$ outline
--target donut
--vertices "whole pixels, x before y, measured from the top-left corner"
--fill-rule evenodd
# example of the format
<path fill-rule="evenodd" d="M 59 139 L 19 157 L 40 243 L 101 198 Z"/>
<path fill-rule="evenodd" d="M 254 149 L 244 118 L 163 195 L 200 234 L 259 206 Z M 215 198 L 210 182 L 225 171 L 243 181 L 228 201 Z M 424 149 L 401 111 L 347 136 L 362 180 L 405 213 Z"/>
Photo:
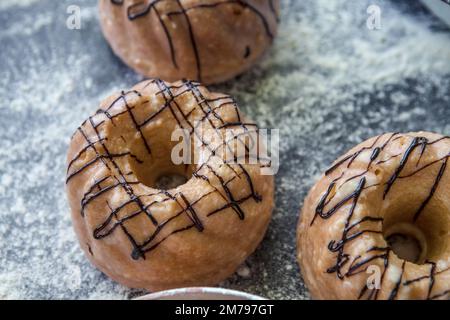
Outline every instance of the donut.
<path fill-rule="evenodd" d="M 237 148 L 248 144 L 248 139 L 240 139 L 248 133 L 258 133 L 258 127 L 243 116 L 236 103 L 230 96 L 210 92 L 198 83 L 187 81 L 168 83 L 155 78 L 138 84 L 130 90 L 114 94 L 102 102 L 99 109 L 76 130 L 71 140 L 68 153 L 66 186 L 73 224 L 82 249 L 92 264 L 114 280 L 126 286 L 154 291 L 182 287 L 215 285 L 230 276 L 257 247 L 264 235 L 270 220 L 273 206 L 274 186 L 273 176 L 262 174 L 261 169 L 268 166 L 265 162 L 234 161 Z M 197 160 L 175 162 L 173 154 L 189 155 L 187 151 L 178 149 L 182 139 L 173 135 L 179 132 Z M 170 175 L 181 176 L 186 179 L 179 186 L 161 187 L 158 183 L 160 177 Z"/>
<path fill-rule="evenodd" d="M 244 72 L 256 63 L 273 41 L 277 31 L 279 4 L 279 0 L 99 0 L 99 6 L 101 27 L 104 35 L 115 53 L 129 66 L 145 76 L 160 78 L 167 81 L 176 81 L 180 79 L 189 79 L 208 84 L 226 81 Z"/>
<path fill-rule="evenodd" d="M 449 166 L 450 148 L 450 137 L 428 132 L 412 133 L 387 133 L 370 139 L 353 148 L 333 164 L 312 188 L 304 202 L 297 230 L 297 256 L 304 280 L 313 299 L 356 299 L 373 300 L 450 299 L 450 170 Z"/>

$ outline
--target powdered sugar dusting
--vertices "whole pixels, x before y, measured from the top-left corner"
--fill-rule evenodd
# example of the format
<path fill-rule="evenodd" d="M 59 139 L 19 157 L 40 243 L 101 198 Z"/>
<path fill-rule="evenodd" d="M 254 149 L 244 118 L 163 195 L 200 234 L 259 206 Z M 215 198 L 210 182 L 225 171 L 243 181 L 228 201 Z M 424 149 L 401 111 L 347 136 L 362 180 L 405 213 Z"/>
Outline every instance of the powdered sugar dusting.
<path fill-rule="evenodd" d="M 273 220 L 266 238 L 260 248 L 237 274 L 221 285 L 272 298 L 308 298 L 307 292 L 301 281 L 295 258 L 295 225 L 302 200 L 318 175 L 338 156 L 353 144 L 385 131 L 430 130 L 449 134 L 450 70 L 450 33 L 444 26 L 421 9 L 420 5 L 405 1 L 284 0 L 280 31 L 273 48 L 260 65 L 238 79 L 213 88 L 236 96 L 245 111 L 263 127 L 280 128 L 282 133 L 281 166 L 277 181 L 277 202 Z M 96 11 L 96 1 L 84 0 L 73 1 L 33 0 L 20 1 L 2 0 L 0 4 L 0 19 L 6 27 L 0 33 L 2 56 L 0 63 L 0 251 L 0 299 L 25 298 L 49 298 L 126 299 L 142 293 L 114 283 L 92 267 L 80 250 L 72 229 L 64 188 L 66 151 L 71 134 L 87 115 L 95 111 L 100 100 L 117 90 L 130 87 L 141 79 L 117 60 L 110 52 L 100 33 Z M 67 30 L 66 25 L 66 7 L 70 4 L 79 4 L 83 15 L 81 30 Z M 366 25 L 366 7 L 372 3 L 378 4 L 382 11 L 381 30 L 367 30 Z"/>

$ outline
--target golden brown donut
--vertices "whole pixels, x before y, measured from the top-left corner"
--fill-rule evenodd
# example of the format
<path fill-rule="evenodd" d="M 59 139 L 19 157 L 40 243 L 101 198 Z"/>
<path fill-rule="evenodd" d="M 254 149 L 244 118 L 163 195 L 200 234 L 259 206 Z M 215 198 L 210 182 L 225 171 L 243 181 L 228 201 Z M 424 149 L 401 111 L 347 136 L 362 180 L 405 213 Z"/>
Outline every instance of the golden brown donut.
<path fill-rule="evenodd" d="M 274 177 L 260 174 L 263 163 L 251 164 L 229 161 L 224 152 L 234 153 L 242 132 L 257 132 L 257 126 L 245 120 L 233 99 L 226 95 L 210 92 L 200 84 L 187 81 L 170 84 L 160 80 L 151 80 L 140 83 L 130 90 L 113 95 L 102 102 L 99 110 L 82 124 L 73 135 L 68 153 L 67 180 L 67 191 L 74 227 L 82 248 L 91 262 L 110 277 L 126 286 L 156 290 L 180 287 L 214 285 L 228 277 L 255 249 L 263 238 L 270 219 L 273 206 Z M 192 164 L 173 164 L 171 154 L 180 141 L 172 141 L 172 134 L 177 127 L 185 129 L 187 141 L 193 140 L 192 145 L 199 161 Z M 165 190 L 156 187 L 158 178 L 168 174 L 184 175 L 189 181 L 173 189 Z"/>
<path fill-rule="evenodd" d="M 128 65 L 140 73 L 148 77 L 155 77 L 170 81 L 186 78 L 208 84 L 226 81 L 247 70 L 259 59 L 272 42 L 277 30 L 279 0 L 100 0 L 99 5 L 102 30 L 113 51 Z"/>
<path fill-rule="evenodd" d="M 298 259 L 304 279 L 313 298 L 320 299 L 448 299 L 450 295 L 450 169 L 448 165 L 450 154 L 450 137 L 427 132 L 405 134 L 387 133 L 370 139 L 353 148 L 328 169 L 311 190 L 304 203 L 298 227 Z"/>

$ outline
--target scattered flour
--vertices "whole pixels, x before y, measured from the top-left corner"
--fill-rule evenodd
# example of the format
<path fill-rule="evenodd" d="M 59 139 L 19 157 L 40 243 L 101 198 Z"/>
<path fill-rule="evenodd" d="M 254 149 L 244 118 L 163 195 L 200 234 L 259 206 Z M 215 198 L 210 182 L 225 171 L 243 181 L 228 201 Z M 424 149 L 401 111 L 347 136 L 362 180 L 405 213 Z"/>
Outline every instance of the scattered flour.
<path fill-rule="evenodd" d="M 0 3 L 0 10 L 11 9 L 9 8 L 16 7 L 29 7 L 33 4 L 41 0 L 2 0 Z"/>
<path fill-rule="evenodd" d="M 449 115 L 450 61 L 450 32 L 429 15 L 421 11 L 414 14 L 408 8 L 410 1 L 283 0 L 283 10 L 279 34 L 271 51 L 260 65 L 238 79 L 213 88 L 235 95 L 246 112 L 264 127 L 280 128 L 282 135 L 280 174 L 277 178 L 277 204 L 272 224 L 262 246 L 248 261 L 247 266 L 222 285 L 272 298 L 307 298 L 308 294 L 300 278 L 295 259 L 295 226 L 302 199 L 313 182 L 331 161 L 353 144 L 384 131 L 425 129 L 450 133 Z M 2 44 L 2 60 L 0 64 L 0 265 L 0 299 L 41 298 L 127 299 L 143 293 L 115 284 L 91 266 L 81 252 L 72 229 L 64 191 L 65 155 L 71 134 L 87 115 L 95 111 L 100 100 L 117 90 L 129 87 L 141 79 L 112 56 L 100 33 L 94 0 L 72 0 L 70 4 L 79 3 L 83 13 L 82 30 L 70 31 L 65 28 L 65 9 L 69 2 L 49 0 L 41 0 L 39 10 L 33 10 L 38 0 L 15 1 L 0 0 L 0 20 L 8 22 L 0 33 Z M 382 8 L 382 29 L 370 31 L 366 27 L 366 7 L 373 2 Z M 415 3 L 413 10 L 421 7 Z"/>

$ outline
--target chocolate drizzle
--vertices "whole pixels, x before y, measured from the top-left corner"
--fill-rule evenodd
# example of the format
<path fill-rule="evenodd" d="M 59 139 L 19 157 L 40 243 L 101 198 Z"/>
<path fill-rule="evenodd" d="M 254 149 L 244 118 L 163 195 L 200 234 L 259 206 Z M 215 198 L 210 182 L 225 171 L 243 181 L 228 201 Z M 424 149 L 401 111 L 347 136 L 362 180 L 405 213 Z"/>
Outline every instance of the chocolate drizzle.
<path fill-rule="evenodd" d="M 414 216 L 414 223 L 418 219 L 421 213 L 423 212 L 427 205 L 433 197 L 435 192 L 438 187 L 447 166 L 448 158 L 446 158 L 443 162 L 443 163 L 436 178 L 434 183 L 428 196 L 423 202 L 422 204 Z"/>
<path fill-rule="evenodd" d="M 420 146 L 422 147 L 421 155 L 424 155 L 423 154 L 428 143 L 428 139 L 421 137 L 415 137 L 405 152 L 402 159 L 401 159 L 400 163 L 393 174 L 389 179 L 387 183 L 386 182 L 386 187 L 383 196 L 384 200 L 402 171 L 406 165 L 411 155 L 416 148 Z"/>
<path fill-rule="evenodd" d="M 197 72 L 197 80 L 202 81 L 202 67 L 201 58 L 195 34 L 194 26 L 188 13 L 195 10 L 219 9 L 224 6 L 236 6 L 250 11 L 259 19 L 267 37 L 272 41 L 274 37 L 274 33 L 271 29 L 269 19 L 265 14 L 252 4 L 245 0 L 210 0 L 206 2 L 202 2 L 186 7 L 183 4 L 184 0 L 174 0 L 178 8 L 169 12 L 158 10 L 158 4 L 162 5 L 170 0 L 145 0 L 130 5 L 126 8 L 128 20 L 133 21 L 145 17 L 151 13 L 154 12 L 163 30 L 169 46 L 173 66 L 177 69 L 179 68 L 176 57 L 176 49 L 174 45 L 173 35 L 170 32 L 164 18 L 166 16 L 171 19 L 181 16 L 185 23 L 186 23 L 193 54 L 195 61 Z M 272 14 L 272 18 L 278 23 L 279 19 L 278 13 L 276 7 L 275 0 L 267 0 L 267 6 Z M 114 6 L 124 6 L 124 0 L 110 0 Z M 250 56 L 251 48 L 247 46 L 243 58 L 246 59 Z"/>
<path fill-rule="evenodd" d="M 399 278 L 391 292 L 389 296 L 388 300 L 395 300 L 398 294 L 399 290 L 405 270 L 405 268 L 406 260 L 403 260 L 401 269 L 401 273 Z"/>
<path fill-rule="evenodd" d="M 249 201 L 260 202 L 263 198 L 257 193 L 250 174 L 245 165 L 226 162 L 219 154 L 219 148 L 226 148 L 233 153 L 235 143 L 239 138 L 239 131 L 258 133 L 256 124 L 242 122 L 240 113 L 235 101 L 229 95 L 209 100 L 203 93 L 198 83 L 185 81 L 181 85 L 169 86 L 163 81 L 155 79 L 149 81 L 144 85 L 144 89 L 152 85 L 158 90 L 155 95 L 161 97 L 164 102 L 157 110 L 145 117 L 139 111 L 139 118 L 136 111 L 150 102 L 137 91 L 122 92 L 108 107 L 99 110 L 79 127 L 73 138 L 81 138 L 83 142 L 75 156 L 68 163 L 66 184 L 70 183 L 95 164 L 104 166 L 107 174 L 101 178 L 94 180 L 84 194 L 80 202 L 80 215 L 85 218 L 87 214 L 94 214 L 88 210 L 95 202 L 97 206 L 104 205 L 109 211 L 104 220 L 92 232 L 93 238 L 100 241 L 121 230 L 129 240 L 131 247 L 131 258 L 136 259 L 146 259 L 146 255 L 173 235 L 194 229 L 198 232 L 203 232 L 205 228 L 204 219 L 226 211 L 234 212 L 240 220 L 245 220 L 246 213 L 242 205 Z M 191 199 L 180 191 L 160 190 L 145 194 L 135 192 L 135 187 L 141 182 L 129 178 L 135 176 L 131 170 L 124 171 L 123 161 L 143 163 L 145 159 L 140 159 L 129 151 L 118 154 L 110 152 L 108 136 L 102 136 L 100 129 L 109 122 L 112 126 L 117 126 L 115 118 L 128 119 L 127 127 L 132 128 L 140 138 L 143 147 L 147 152 L 146 158 L 159 157 L 150 150 L 152 136 L 145 137 L 145 126 L 158 121 L 162 114 L 168 115 L 175 120 L 179 127 L 188 130 L 191 138 L 196 137 L 201 143 L 201 147 L 206 149 L 208 157 L 196 168 L 192 178 L 208 183 L 204 193 L 196 199 Z M 128 225 L 135 220 L 144 218 L 150 223 L 144 231 L 148 233 L 146 239 L 138 241 Z M 178 208 L 172 216 L 162 220 L 152 213 L 154 207 L 166 203 L 172 203 Z M 198 130 L 200 125 L 204 125 L 221 139 L 217 146 L 209 144 Z M 121 188 L 127 196 L 120 205 L 115 205 L 109 200 L 108 193 Z M 180 106 L 178 98 L 189 96 L 195 103 L 194 109 L 187 112 Z M 212 196 L 216 205 L 210 212 L 199 214 L 196 207 L 202 202 L 210 202 Z M 233 139 L 224 140 L 222 129 L 231 127 L 238 128 Z M 186 222 L 184 226 L 176 228 L 169 226 L 179 220 Z M 214 169 L 217 165 L 227 168 L 231 174 L 224 175 L 223 170 Z M 222 110 L 231 115 L 226 120 L 220 116 Z M 236 181 L 241 184 L 237 191 L 231 185 Z M 192 124 L 193 120 L 201 120 L 196 124 Z M 217 164 L 217 158 L 221 159 L 222 163 Z M 196 118 L 189 117 L 195 112 Z M 214 158 L 214 166 L 210 160 Z"/>
<path fill-rule="evenodd" d="M 388 197 L 395 183 L 400 179 L 407 179 L 433 166 L 441 164 L 428 194 L 418 208 L 412 219 L 411 223 L 416 223 L 434 196 L 446 171 L 450 152 L 442 158 L 424 163 L 429 146 L 434 145 L 445 140 L 450 140 L 450 137 L 444 137 L 431 141 L 424 137 L 414 137 L 397 133 L 386 135 L 381 135 L 374 139 L 371 144 L 347 155 L 337 161 L 325 172 L 325 176 L 331 176 L 338 169 L 343 171 L 330 181 L 329 185 L 317 204 L 313 218 L 310 224 L 312 226 L 319 218 L 323 220 L 329 219 L 337 214 L 344 214 L 344 210 L 351 201 L 349 209 L 345 209 L 345 223 L 340 239 L 329 241 L 328 250 L 336 255 L 335 263 L 325 271 L 330 274 L 334 273 L 341 280 L 366 271 L 372 261 L 381 260 L 384 266 L 381 278 L 381 285 L 390 266 L 389 262 L 392 251 L 389 247 L 371 247 L 362 255 L 354 257 L 345 250 L 348 243 L 356 240 L 365 234 L 369 233 L 382 235 L 383 218 L 370 215 L 370 213 L 354 222 L 354 213 L 362 195 L 367 189 L 378 186 L 384 188 L 381 201 Z M 445 297 L 450 292 L 433 293 L 436 276 L 450 270 L 450 269 L 438 270 L 435 262 L 426 261 L 431 266 L 430 273 L 416 279 L 403 279 L 409 262 L 403 260 L 401 274 L 389 295 L 389 299 L 396 299 L 402 287 L 411 285 L 419 281 L 428 280 L 429 286 L 427 299 L 435 299 Z M 371 185 L 367 184 L 369 172 L 383 172 L 383 165 L 388 165 L 398 157 L 402 157 L 394 169 L 386 181 Z M 348 179 L 345 175 L 345 170 L 350 169 L 353 165 L 364 152 L 371 152 L 366 169 Z M 400 140 L 410 140 L 409 144 L 401 154 L 392 155 L 384 151 L 390 144 L 401 143 Z M 374 289 L 370 290 L 366 285 L 361 290 L 358 298 L 377 299 L 380 290 Z M 359 179 L 352 192 L 348 192 L 336 199 L 342 187 L 355 179 Z M 417 163 L 411 164 L 412 157 L 417 157 Z M 408 167 L 409 172 L 405 173 Z"/>

